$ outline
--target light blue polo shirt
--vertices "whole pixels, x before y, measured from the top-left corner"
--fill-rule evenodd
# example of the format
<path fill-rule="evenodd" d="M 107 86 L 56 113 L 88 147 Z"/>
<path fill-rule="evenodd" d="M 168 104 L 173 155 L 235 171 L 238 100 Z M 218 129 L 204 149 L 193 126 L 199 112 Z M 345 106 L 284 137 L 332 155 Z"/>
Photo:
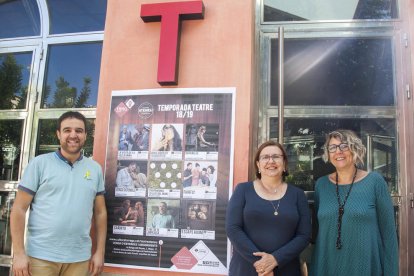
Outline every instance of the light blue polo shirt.
<path fill-rule="evenodd" d="M 90 232 L 95 196 L 104 194 L 104 185 L 102 171 L 100 165 L 91 159 L 81 156 L 73 165 L 57 151 L 38 156 L 31 161 L 25 171 L 18 188 L 34 196 L 30 209 L 27 229 L 26 252 L 28 256 L 55 262 L 68 263 L 85 261 L 91 258 L 91 243 Z"/>

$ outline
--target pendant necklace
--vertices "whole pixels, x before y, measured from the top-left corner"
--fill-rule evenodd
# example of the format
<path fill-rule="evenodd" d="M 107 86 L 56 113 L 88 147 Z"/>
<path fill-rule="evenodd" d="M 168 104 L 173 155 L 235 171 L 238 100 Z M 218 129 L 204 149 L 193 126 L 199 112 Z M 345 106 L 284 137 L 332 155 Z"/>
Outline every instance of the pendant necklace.
<path fill-rule="evenodd" d="M 353 176 L 352 182 L 348 191 L 344 199 L 343 203 L 341 203 L 339 192 L 338 183 L 338 174 L 336 171 L 336 193 L 338 204 L 338 213 L 337 228 L 338 232 L 337 236 L 336 247 L 337 249 L 341 249 L 342 247 L 341 234 L 342 218 L 344 213 L 344 208 L 353 186 L 358 170 L 358 169 L 355 165 L 355 172 Z"/>
<path fill-rule="evenodd" d="M 274 213 L 272 213 L 276 216 L 278 215 L 278 211 L 280 204 L 281 199 L 279 199 L 277 205 L 277 207 L 275 207 L 275 206 L 270 199 L 269 201 L 271 204 L 274 210 Z"/>
<path fill-rule="evenodd" d="M 272 201 L 273 200 L 268 200 L 269 202 L 272 206 L 274 210 L 274 213 L 272 213 L 276 216 L 278 216 L 278 210 L 280 205 L 281 197 L 278 201 L 277 206 L 274 205 Z M 268 193 L 268 191 L 261 180 L 260 181 L 260 182 L 265 191 L 267 191 Z M 278 193 L 278 189 L 275 189 L 274 192 L 274 194 L 277 194 Z M 283 185 L 283 181 L 282 184 L 280 185 Z"/>

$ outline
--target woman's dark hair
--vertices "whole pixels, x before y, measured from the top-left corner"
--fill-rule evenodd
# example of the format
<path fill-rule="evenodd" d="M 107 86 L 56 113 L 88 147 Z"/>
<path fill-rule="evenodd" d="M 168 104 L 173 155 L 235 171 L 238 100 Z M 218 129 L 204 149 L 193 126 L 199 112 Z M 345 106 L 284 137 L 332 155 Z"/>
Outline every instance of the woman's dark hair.
<path fill-rule="evenodd" d="M 169 127 L 166 125 L 164 125 L 162 129 L 165 130 L 167 128 L 172 128 L 174 134 L 173 143 L 173 147 L 174 151 L 181 151 L 182 149 L 182 140 L 180 136 L 180 135 L 176 129 L 173 125 L 169 125 Z"/>
<path fill-rule="evenodd" d="M 215 171 L 215 170 L 214 166 L 210 165 L 207 167 L 210 168 L 211 173 L 214 173 Z"/>
<path fill-rule="evenodd" d="M 283 181 L 285 180 L 286 176 L 288 176 L 289 175 L 288 170 L 288 161 L 286 152 L 283 146 L 279 143 L 275 141 L 270 140 L 261 144 L 257 150 L 254 158 L 255 174 L 258 179 L 261 179 L 261 174 L 257 165 L 257 161 L 259 163 L 260 155 L 263 149 L 270 146 L 274 146 L 278 147 L 281 151 L 283 155 L 283 160 L 285 168 L 285 170 L 282 174 Z"/>

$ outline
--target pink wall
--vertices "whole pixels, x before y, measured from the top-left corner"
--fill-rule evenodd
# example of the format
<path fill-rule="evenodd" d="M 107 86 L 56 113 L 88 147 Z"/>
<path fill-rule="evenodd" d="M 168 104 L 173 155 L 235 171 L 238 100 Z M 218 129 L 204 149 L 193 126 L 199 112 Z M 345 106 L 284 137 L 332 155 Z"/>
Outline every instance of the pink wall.
<path fill-rule="evenodd" d="M 247 180 L 249 167 L 248 159 L 251 143 L 251 117 L 255 94 L 252 90 L 254 77 L 254 1 L 208 0 L 203 0 L 205 8 L 204 20 L 184 20 L 181 25 L 181 38 L 179 60 L 178 85 L 169 87 L 181 88 L 186 87 L 236 87 L 236 106 L 234 146 L 234 184 Z M 171 2 L 178 1 L 148 0 L 109 0 L 108 4 L 100 79 L 94 150 L 94 158 L 104 166 L 111 91 L 156 88 L 163 88 L 157 82 L 158 53 L 160 33 L 160 22 L 144 23 L 140 17 L 140 4 Z M 137 270 L 106 267 L 104 272 L 110 272 L 137 275 Z M 178 275 L 178 273 L 153 271 L 139 271 L 139 275 L 147 276 L 152 275 Z"/>

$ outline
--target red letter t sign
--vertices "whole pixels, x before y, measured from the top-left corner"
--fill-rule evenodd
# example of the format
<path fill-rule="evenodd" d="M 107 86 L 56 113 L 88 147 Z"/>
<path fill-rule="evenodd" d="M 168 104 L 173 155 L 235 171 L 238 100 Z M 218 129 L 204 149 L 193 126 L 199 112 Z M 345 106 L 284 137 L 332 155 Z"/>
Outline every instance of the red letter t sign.
<path fill-rule="evenodd" d="M 176 2 L 149 4 L 141 4 L 141 17 L 144 22 L 152 22 L 161 21 L 161 26 L 160 43 L 158 65 L 158 75 L 157 80 L 159 84 L 164 85 L 177 84 L 178 65 L 178 61 L 180 24 L 180 20 L 200 19 L 204 19 L 204 6 L 202 1 L 189 1 L 185 2 Z"/>

